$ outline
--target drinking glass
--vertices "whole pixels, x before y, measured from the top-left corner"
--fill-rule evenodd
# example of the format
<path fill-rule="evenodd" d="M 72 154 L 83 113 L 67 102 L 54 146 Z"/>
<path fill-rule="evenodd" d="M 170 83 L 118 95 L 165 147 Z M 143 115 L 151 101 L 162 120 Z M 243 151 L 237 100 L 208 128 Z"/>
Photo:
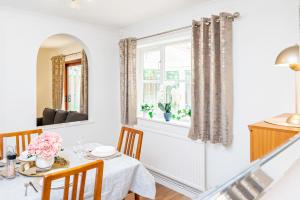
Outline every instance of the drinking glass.
<path fill-rule="evenodd" d="M 84 145 L 84 140 L 83 136 L 80 136 L 76 142 L 75 146 L 73 148 L 74 153 L 77 154 L 78 158 L 81 159 L 82 159 L 82 158 L 84 155 L 84 150 L 83 143 Z"/>

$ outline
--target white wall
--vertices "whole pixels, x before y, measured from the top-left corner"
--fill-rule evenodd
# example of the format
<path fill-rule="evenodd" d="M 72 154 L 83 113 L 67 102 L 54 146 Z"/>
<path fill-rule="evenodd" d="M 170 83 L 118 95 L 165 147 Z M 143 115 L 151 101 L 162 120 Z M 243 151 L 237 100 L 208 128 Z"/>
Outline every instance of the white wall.
<path fill-rule="evenodd" d="M 81 40 L 86 46 L 89 63 L 89 94 L 90 122 L 80 126 L 73 126 L 56 129 L 54 130 L 62 134 L 65 146 L 74 144 L 79 137 L 83 135 L 86 141 L 98 141 L 107 144 L 113 144 L 117 139 L 119 131 L 119 100 L 118 96 L 119 92 L 118 87 L 118 54 L 117 50 L 118 40 L 118 31 L 113 29 L 78 22 L 56 17 L 52 17 L 19 10 L 2 7 L 0 9 L 0 34 L 1 70 L 0 77 L 1 101 L 0 108 L 4 121 L 1 120 L 0 128 L 0 132 L 29 129 L 34 129 L 36 122 L 36 64 L 38 51 L 42 42 L 51 35 L 62 33 L 73 35 Z"/>
<path fill-rule="evenodd" d="M 298 17 L 298 0 L 219 0 L 207 2 L 186 10 L 163 16 L 124 28 L 121 32 L 121 37 L 139 37 L 153 34 L 180 27 L 190 25 L 193 19 L 199 19 L 213 14 L 217 14 L 222 11 L 233 12 L 237 11 L 241 13 L 241 17 L 234 22 L 233 37 L 234 91 L 234 140 L 232 146 L 228 148 L 218 145 L 207 145 L 207 186 L 211 187 L 222 182 L 238 172 L 249 164 L 249 133 L 247 125 L 284 112 L 292 112 L 294 107 L 293 81 L 294 75 L 289 69 L 275 68 L 272 66 L 278 53 L 284 48 L 297 42 L 299 33 L 297 21 Z M 166 160 L 176 156 L 180 146 L 178 148 L 168 149 L 168 155 L 164 154 Z M 158 139 L 151 144 L 147 144 L 164 151 L 164 144 Z M 174 167 L 188 159 L 180 158 L 173 163 Z M 191 152 L 190 157 L 204 156 L 201 153 Z M 192 167 L 188 167 L 183 170 L 192 170 Z M 182 134 L 187 135 L 187 128 Z M 160 163 L 154 163 L 154 165 L 160 165 Z M 180 176 L 179 173 L 174 176 Z M 199 177 L 200 180 L 205 177 Z M 190 176 L 185 179 L 189 180 Z"/>
<path fill-rule="evenodd" d="M 5 50 L 4 52 L 5 46 L 5 40 L 4 36 L 3 29 L 4 28 L 0 27 L 0 42 L 1 46 L 0 51 L 0 58 L 1 62 L 0 67 L 1 72 L 0 75 L 0 91 L 4 91 L 4 81 L 5 67 L 4 69 L 5 61 Z M 1 120 L 0 126 L 4 126 L 5 122 L 5 113 L 2 113 L 2 115 L 0 115 L 0 122 Z M 4 101 L 4 96 L 2 95 L 0 95 L 0 105 L 3 105 Z M 0 19 L 2 16 L 0 12 L 0 14 Z"/>
<path fill-rule="evenodd" d="M 36 101 L 37 117 L 42 117 L 44 108 L 52 108 L 52 66 L 51 57 L 58 55 L 58 53 L 56 49 L 48 48 L 40 48 L 38 54 L 37 62 L 36 67 Z"/>

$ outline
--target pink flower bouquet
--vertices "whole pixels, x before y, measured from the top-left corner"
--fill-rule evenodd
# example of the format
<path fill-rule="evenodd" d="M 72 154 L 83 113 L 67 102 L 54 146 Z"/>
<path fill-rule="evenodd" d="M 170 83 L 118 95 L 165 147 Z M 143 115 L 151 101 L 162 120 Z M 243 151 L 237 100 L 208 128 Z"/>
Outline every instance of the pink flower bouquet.
<path fill-rule="evenodd" d="M 44 133 L 30 143 L 28 147 L 28 152 L 30 155 L 34 155 L 39 156 L 44 159 L 47 160 L 51 159 L 58 155 L 58 154 L 62 149 L 62 140 L 59 134 L 56 133 L 46 132 Z"/>

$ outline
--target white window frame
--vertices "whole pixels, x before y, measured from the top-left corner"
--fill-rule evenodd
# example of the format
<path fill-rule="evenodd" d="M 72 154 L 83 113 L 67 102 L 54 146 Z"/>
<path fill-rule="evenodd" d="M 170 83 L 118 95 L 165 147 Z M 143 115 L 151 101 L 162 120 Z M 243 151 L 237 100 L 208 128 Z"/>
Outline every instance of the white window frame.
<path fill-rule="evenodd" d="M 144 59 L 143 57 L 145 53 L 151 51 L 156 51 L 154 50 L 160 51 L 160 78 L 159 83 L 160 85 L 164 83 L 165 81 L 165 68 L 166 70 L 165 61 L 165 50 L 166 46 L 179 43 L 187 42 L 191 42 L 191 38 L 180 38 L 180 39 L 167 42 L 163 42 L 160 44 L 156 44 L 150 45 L 146 47 L 139 47 L 138 45 L 137 62 L 137 91 L 138 99 L 137 97 L 138 103 L 138 118 L 143 118 L 142 113 L 140 109 L 143 102 L 144 93 L 143 88 L 145 81 L 143 75 L 144 77 Z M 185 124 L 185 125 L 190 123 L 190 120 L 186 121 L 182 120 L 178 121 L 179 120 L 172 120 L 172 124 L 176 124 L 177 122 L 180 124 Z M 148 119 L 146 120 L 160 121 L 164 121 L 162 116 L 160 117 L 155 117 L 152 119 Z M 158 82 L 155 80 L 149 80 L 145 82 L 154 83 Z M 183 80 L 179 80 L 180 83 Z"/>

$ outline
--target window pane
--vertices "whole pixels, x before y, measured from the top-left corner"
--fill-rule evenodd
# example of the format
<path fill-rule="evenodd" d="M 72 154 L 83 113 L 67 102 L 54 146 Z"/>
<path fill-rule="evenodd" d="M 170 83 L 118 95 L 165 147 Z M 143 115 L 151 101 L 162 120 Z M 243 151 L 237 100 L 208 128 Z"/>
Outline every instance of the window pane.
<path fill-rule="evenodd" d="M 165 63 L 166 69 L 169 68 L 180 67 L 191 66 L 191 43 L 190 41 L 186 41 L 184 42 L 183 42 L 167 45 L 165 49 Z"/>
<path fill-rule="evenodd" d="M 145 103 L 152 104 L 156 105 L 157 103 L 159 88 L 159 83 L 144 83 L 143 88 L 143 102 Z"/>
<path fill-rule="evenodd" d="M 144 69 L 159 69 L 160 67 L 160 52 L 159 50 L 155 50 L 153 51 L 149 51 L 144 53 Z"/>
<path fill-rule="evenodd" d="M 169 86 L 166 92 L 167 95 L 171 96 L 174 110 L 178 110 L 183 109 L 190 107 L 191 101 L 191 79 L 190 75 L 191 71 L 191 42 L 189 41 L 182 42 L 166 45 L 165 50 L 165 84 Z"/>
<path fill-rule="evenodd" d="M 185 72 L 186 74 L 186 78 L 185 85 L 186 83 L 185 100 L 188 108 L 189 107 L 190 109 L 191 105 L 191 72 L 190 70 L 186 70 Z"/>
<path fill-rule="evenodd" d="M 68 110 L 71 111 L 80 111 L 80 96 L 81 78 L 81 65 L 79 65 L 70 67 L 67 68 L 68 72 Z"/>
<path fill-rule="evenodd" d="M 160 70 L 150 69 L 144 69 L 144 80 L 159 80 L 160 78 Z"/>
<path fill-rule="evenodd" d="M 168 81 L 175 80 L 179 80 L 179 71 L 166 71 L 166 80 Z"/>

